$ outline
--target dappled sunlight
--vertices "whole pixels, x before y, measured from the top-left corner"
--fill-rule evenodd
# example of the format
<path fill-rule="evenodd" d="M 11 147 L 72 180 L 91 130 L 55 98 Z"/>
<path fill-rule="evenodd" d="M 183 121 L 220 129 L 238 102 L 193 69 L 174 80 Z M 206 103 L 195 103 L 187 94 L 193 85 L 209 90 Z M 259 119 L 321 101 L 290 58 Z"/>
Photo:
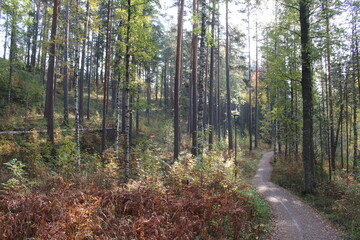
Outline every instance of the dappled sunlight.
<path fill-rule="evenodd" d="M 277 203 L 282 202 L 280 200 L 275 197 L 270 197 L 266 198 L 267 200 L 273 203 Z"/>

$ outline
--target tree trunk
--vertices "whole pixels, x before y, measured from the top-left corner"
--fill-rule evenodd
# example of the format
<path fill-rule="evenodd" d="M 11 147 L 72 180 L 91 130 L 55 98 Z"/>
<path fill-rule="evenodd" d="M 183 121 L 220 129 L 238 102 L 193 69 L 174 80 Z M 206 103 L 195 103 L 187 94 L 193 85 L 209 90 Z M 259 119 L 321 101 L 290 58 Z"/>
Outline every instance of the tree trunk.
<path fill-rule="evenodd" d="M 259 106 L 258 99 L 258 84 L 259 78 L 258 59 L 258 24 L 256 21 L 256 56 L 255 77 L 255 116 L 255 147 L 257 150 L 258 146 L 258 136 L 259 132 L 258 128 L 259 118 L 259 109 L 258 104 Z"/>
<path fill-rule="evenodd" d="M 88 86 L 87 107 L 87 120 L 90 120 L 90 109 L 91 91 L 91 82 L 93 70 L 93 50 L 93 43 L 94 35 L 92 35 L 92 40 L 91 40 L 89 45 L 90 49 L 90 53 L 88 57 L 87 64 L 87 70 Z"/>
<path fill-rule="evenodd" d="M 63 57 L 64 64 L 63 75 L 63 81 L 64 101 L 64 113 L 63 111 L 64 117 L 64 124 L 67 126 L 69 123 L 69 111 L 68 104 L 69 106 L 68 86 L 68 53 L 69 33 L 69 0 L 67 0 L 66 3 L 66 7 L 65 26 L 64 48 Z"/>
<path fill-rule="evenodd" d="M 4 46 L 4 50 L 3 59 L 6 59 L 7 46 L 8 30 L 8 24 L 9 14 L 6 15 L 5 27 L 5 31 Z"/>
<path fill-rule="evenodd" d="M 249 51 L 248 68 L 249 86 L 249 150 L 251 153 L 252 149 L 252 120 L 253 122 L 252 115 L 252 92 L 251 65 L 251 46 L 250 25 L 250 4 L 249 2 L 248 9 L 248 45 Z"/>
<path fill-rule="evenodd" d="M 105 65 L 105 77 L 104 84 L 103 89 L 104 87 L 103 98 L 103 107 L 102 132 L 102 146 L 101 151 L 104 152 L 106 147 L 106 126 L 107 104 L 108 86 L 109 82 L 110 66 L 110 55 L 111 35 L 111 2 L 112 4 L 111 0 L 108 1 L 107 20 L 106 41 L 106 47 L 105 52 L 106 50 Z"/>
<path fill-rule="evenodd" d="M 215 36 L 215 10 L 216 6 L 215 4 L 215 0 L 212 0 L 212 12 L 211 33 L 211 40 L 212 42 L 210 52 L 210 71 L 209 92 L 209 107 L 208 105 L 209 113 L 209 150 L 211 150 L 213 146 L 213 142 L 214 124 L 214 113 L 213 115 L 214 109 L 214 99 L 213 95 L 214 87 L 214 75 L 215 47 L 215 40 L 214 42 Z"/>
<path fill-rule="evenodd" d="M 130 39 L 131 23 L 130 25 L 131 17 L 131 0 L 127 0 L 128 5 L 127 8 L 128 17 L 127 22 L 127 29 L 125 43 L 126 43 L 125 64 L 125 85 L 124 83 L 125 90 L 124 94 L 125 94 L 124 98 L 125 122 L 125 178 L 124 180 L 126 184 L 129 178 L 130 165 L 130 110 L 129 106 L 130 82 Z"/>
<path fill-rule="evenodd" d="M 326 135 L 327 153 L 328 167 L 329 181 L 331 181 L 332 177 L 332 173 L 331 154 L 331 149 L 332 147 L 330 139 L 330 124 L 326 124 Z M 330 122 L 329 117 L 330 116 L 329 109 L 330 109 L 328 100 L 329 98 L 328 83 L 327 78 L 325 73 L 324 76 L 325 94 L 324 92 L 325 100 L 324 108 L 326 111 L 324 112 L 324 116 L 326 116 L 327 122 L 328 123 Z"/>
<path fill-rule="evenodd" d="M 335 143 L 334 124 L 333 107 L 332 84 L 331 67 L 331 61 L 330 56 L 331 52 L 330 47 L 330 27 L 329 12 L 328 3 L 329 2 L 325 1 L 323 7 L 323 11 L 325 12 L 326 30 L 326 53 L 327 75 L 328 86 L 329 106 L 329 113 L 330 135 L 330 155 L 331 167 L 332 171 L 335 171 L 335 152 L 336 148 Z"/>
<path fill-rule="evenodd" d="M 184 1 L 186 0 L 179 0 L 178 26 L 177 37 L 176 60 L 175 78 L 174 95 L 174 161 L 177 161 L 179 156 L 180 148 L 180 124 L 179 99 L 179 92 L 181 79 L 182 63 L 182 43 L 183 25 L 184 5 Z"/>
<path fill-rule="evenodd" d="M 204 133 L 206 129 L 204 128 L 207 126 L 208 122 L 208 103 L 207 105 L 208 99 L 208 84 L 209 60 L 209 47 L 207 46 L 205 46 L 206 50 L 205 64 L 204 83 L 204 91 L 203 110 L 203 121 Z M 205 142 L 205 137 L 204 140 Z"/>
<path fill-rule="evenodd" d="M 28 71 L 31 72 L 30 65 L 30 57 L 31 41 L 32 34 L 31 29 L 31 28 L 29 25 L 27 34 L 26 39 L 26 66 Z"/>
<path fill-rule="evenodd" d="M 84 85 L 85 79 L 84 81 L 85 70 L 85 66 L 86 46 L 86 42 L 88 33 L 89 13 L 89 1 L 87 1 L 86 6 L 86 17 L 84 25 L 84 29 L 82 45 L 82 49 L 81 66 L 79 83 L 80 87 L 79 96 L 79 111 L 80 123 L 84 122 L 83 121 L 84 115 Z"/>
<path fill-rule="evenodd" d="M 232 125 L 231 109 L 230 90 L 230 73 L 229 54 L 229 35 L 228 16 L 228 1 L 230 0 L 226 0 L 226 50 L 225 48 L 226 56 L 226 85 L 227 91 L 226 89 L 227 109 L 227 124 L 228 136 L 229 150 L 232 151 L 234 147 L 233 148 Z"/>
<path fill-rule="evenodd" d="M 358 8 L 353 16 L 354 20 L 353 21 L 353 35 L 355 47 L 354 62 L 354 68 L 353 66 L 354 71 L 356 71 L 354 74 L 354 81 L 358 80 L 358 90 L 360 94 L 360 67 L 359 50 L 358 29 L 357 31 Z M 357 99 L 358 98 L 354 97 L 354 147 L 354 158 L 353 167 L 355 171 L 356 177 L 356 178 L 360 177 L 358 176 L 359 168 L 359 160 L 357 154 L 358 143 L 357 139 L 357 135 L 356 114 Z M 355 83 L 354 85 L 354 90 L 355 88 Z M 356 74 L 356 79 L 355 77 Z M 355 96 L 355 91 L 354 94 Z"/>
<path fill-rule="evenodd" d="M 47 29 L 48 22 L 47 15 L 48 3 L 49 2 L 45 1 L 44 11 L 43 28 L 43 37 L 42 42 L 43 40 L 42 47 L 40 65 L 41 71 L 40 76 L 40 80 L 44 85 L 45 83 L 45 78 L 46 62 L 47 48 L 45 42 L 48 41 L 48 27 Z M 46 105 L 45 108 L 46 110 Z"/>
<path fill-rule="evenodd" d="M 302 70 L 302 75 L 301 82 L 302 86 L 303 108 L 303 154 L 302 152 L 304 171 L 304 189 L 306 193 L 313 193 L 315 186 L 314 160 L 313 137 L 313 100 L 312 91 L 313 85 L 312 81 L 311 60 L 311 42 L 309 30 L 310 28 L 310 8 L 311 0 L 300 0 L 300 14 L 301 36 L 301 48 Z"/>
<path fill-rule="evenodd" d="M 198 91 L 198 105 L 197 112 L 198 116 L 197 121 L 197 145 L 198 155 L 202 155 L 204 143 L 204 127 L 203 123 L 204 123 L 203 119 L 204 115 L 204 87 L 205 69 L 206 59 L 205 46 L 206 24 L 206 0 L 202 0 L 201 13 L 201 30 L 200 39 L 201 37 L 199 52 L 199 68 Z"/>
<path fill-rule="evenodd" d="M 345 108 L 346 128 L 346 148 L 345 146 L 346 152 L 346 172 L 348 175 L 349 167 L 349 109 L 348 111 L 349 105 L 348 87 L 349 75 L 349 70 L 348 68 L 346 73 L 345 90 Z"/>
<path fill-rule="evenodd" d="M 358 97 L 356 93 L 356 78 L 354 74 L 353 79 L 353 85 L 352 83 L 353 91 L 353 132 L 354 136 L 353 145 L 353 169 L 356 169 L 357 167 L 358 155 L 358 142 L 357 117 L 357 97 Z"/>
<path fill-rule="evenodd" d="M 169 105 L 169 95 L 168 90 L 169 92 L 168 88 L 169 88 L 167 80 L 168 64 L 168 62 L 166 58 L 165 60 L 164 77 L 164 104 L 167 108 Z"/>
<path fill-rule="evenodd" d="M 78 70 L 79 66 L 79 34 L 75 34 L 75 53 L 74 80 L 74 91 L 75 113 L 75 130 L 76 152 L 76 157 L 78 164 L 79 166 L 80 164 L 81 159 L 80 144 L 80 132 L 79 127 L 80 129 L 79 112 L 79 74 Z M 76 0 L 75 5 L 76 3 L 75 10 L 76 8 L 75 15 L 75 28 L 78 29 L 79 27 L 79 0 Z"/>
<path fill-rule="evenodd" d="M 46 88 L 47 92 L 46 97 L 47 95 L 47 106 L 46 110 L 47 122 L 47 132 L 50 142 L 54 143 L 54 84 L 55 80 L 54 77 L 55 59 L 56 49 L 57 29 L 58 12 L 59 6 L 59 0 L 54 0 L 53 13 L 51 36 L 50 50 L 49 63 L 47 77 L 47 86 Z"/>
<path fill-rule="evenodd" d="M 194 21 L 192 28 L 192 60 L 192 91 L 193 89 L 192 96 L 192 113 L 193 117 L 192 122 L 193 123 L 192 130 L 192 153 L 193 157 L 198 155 L 197 142 L 197 55 L 198 37 L 196 33 L 197 25 L 196 21 Z M 197 0 L 193 0 L 193 18 L 195 19 L 197 16 Z"/>
<path fill-rule="evenodd" d="M 10 42 L 11 40 L 10 47 L 10 54 L 9 58 L 10 62 L 9 74 L 8 91 L 8 101 L 9 105 L 11 103 L 12 85 L 12 81 L 14 69 L 14 63 L 16 59 L 17 45 L 16 46 L 17 36 L 17 19 L 16 21 L 17 16 L 15 16 L 15 12 L 13 9 L 13 14 L 11 24 L 11 37 Z"/>
<path fill-rule="evenodd" d="M 120 77 L 118 78 L 117 87 L 116 104 L 115 117 L 116 115 L 116 131 L 115 146 L 114 148 L 115 152 L 115 156 L 116 162 L 119 162 L 119 148 L 120 130 L 120 95 L 121 91 L 120 84 Z"/>
<path fill-rule="evenodd" d="M 218 27 L 217 38 L 217 89 L 216 93 L 217 105 L 217 112 L 216 116 L 217 120 L 216 119 L 217 125 L 217 130 L 218 140 L 222 139 L 221 138 L 221 107 L 220 88 L 220 65 L 221 61 L 220 56 L 220 31 L 221 33 L 220 26 L 220 15 L 218 10 L 218 24 L 217 29 Z M 219 9 L 220 7 L 220 2 L 219 0 L 218 7 Z"/>
<path fill-rule="evenodd" d="M 40 0 L 38 0 L 37 3 L 37 9 L 34 21 L 33 28 L 33 37 L 32 52 L 30 64 L 30 71 L 33 72 L 35 71 L 36 57 L 37 44 L 38 30 L 39 23 L 40 7 Z"/>
<path fill-rule="evenodd" d="M 139 124 L 140 116 L 139 109 L 137 106 L 136 110 L 135 123 L 135 134 L 138 135 L 139 133 Z M 136 101 L 136 105 L 139 106 L 139 104 L 141 92 L 140 84 L 138 84 L 137 88 Z"/>
<path fill-rule="evenodd" d="M 150 115 L 151 97 L 151 80 L 150 67 L 148 67 L 146 71 L 146 92 L 147 104 L 146 111 L 147 123 L 149 126 L 150 122 Z M 157 89 L 156 91 L 156 96 L 157 94 Z M 157 82 L 156 85 L 157 87 Z"/>

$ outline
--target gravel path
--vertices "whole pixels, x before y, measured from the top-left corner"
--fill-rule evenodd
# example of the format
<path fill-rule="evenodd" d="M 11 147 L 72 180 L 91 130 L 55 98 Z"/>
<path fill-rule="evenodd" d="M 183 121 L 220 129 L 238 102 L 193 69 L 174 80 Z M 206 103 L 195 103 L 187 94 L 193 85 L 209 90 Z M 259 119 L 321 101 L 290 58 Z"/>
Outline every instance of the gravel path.
<path fill-rule="evenodd" d="M 253 180 L 253 184 L 267 201 L 269 202 L 273 213 L 274 229 L 271 239 L 274 240 L 331 240 L 344 239 L 340 237 L 340 232 L 336 230 L 321 216 L 312 208 L 303 202 L 297 197 L 281 187 L 271 182 L 270 179 L 272 168 L 270 164 L 270 160 L 273 154 L 272 151 L 264 154 L 259 164 L 257 172 Z"/>

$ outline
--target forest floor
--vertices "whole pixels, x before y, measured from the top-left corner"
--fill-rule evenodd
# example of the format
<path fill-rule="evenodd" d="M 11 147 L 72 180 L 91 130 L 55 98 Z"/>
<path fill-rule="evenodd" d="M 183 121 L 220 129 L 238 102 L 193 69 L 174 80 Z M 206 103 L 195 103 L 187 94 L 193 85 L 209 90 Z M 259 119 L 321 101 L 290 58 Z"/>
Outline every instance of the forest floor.
<path fill-rule="evenodd" d="M 253 180 L 253 184 L 270 205 L 272 210 L 274 226 L 273 227 L 273 232 L 271 235 L 271 240 L 309 240 L 313 239 L 322 240 L 330 240 L 343 239 L 340 231 L 335 229 L 328 221 L 317 213 L 316 210 L 300 200 L 299 198 L 283 188 L 271 182 L 270 181 L 272 170 L 270 160 L 272 156 L 272 151 L 264 154 L 258 166 L 258 170 Z"/>

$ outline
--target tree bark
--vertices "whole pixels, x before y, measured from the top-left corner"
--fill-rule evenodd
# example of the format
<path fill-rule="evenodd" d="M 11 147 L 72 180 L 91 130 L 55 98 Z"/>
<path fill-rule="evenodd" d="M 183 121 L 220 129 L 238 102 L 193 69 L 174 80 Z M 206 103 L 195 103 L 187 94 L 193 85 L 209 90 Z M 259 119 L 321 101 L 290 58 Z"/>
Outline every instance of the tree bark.
<path fill-rule="evenodd" d="M 214 75 L 215 47 L 215 40 L 214 42 L 215 36 L 215 9 L 216 5 L 215 4 L 215 0 L 212 0 L 212 12 L 211 33 L 211 40 L 212 42 L 210 52 L 210 70 L 209 91 L 209 107 L 208 105 L 209 113 L 209 149 L 211 150 L 213 146 L 214 120 L 214 98 L 213 94 L 214 88 Z"/>
<path fill-rule="evenodd" d="M 312 81 L 311 58 L 311 42 L 309 30 L 310 30 L 310 10 L 311 0 L 300 0 L 300 14 L 301 36 L 301 48 L 302 70 L 302 75 L 301 82 L 302 86 L 303 108 L 303 154 L 302 152 L 304 171 L 304 189 L 306 193 L 313 193 L 315 186 L 314 160 L 313 137 L 313 100 L 312 91 L 313 85 Z"/>
<path fill-rule="evenodd" d="M 217 115 L 216 113 L 217 131 L 218 138 L 220 141 L 221 137 L 221 107 L 220 88 L 220 65 L 221 61 L 220 54 L 220 31 L 221 33 L 220 26 L 220 15 L 218 10 L 218 24 L 217 29 L 218 27 L 217 38 L 217 89 L 216 93 L 217 105 Z M 220 2 L 219 0 L 218 7 L 219 9 L 220 7 Z"/>
<path fill-rule="evenodd" d="M 93 57 L 93 43 L 94 35 L 92 35 L 92 40 L 91 40 L 89 45 L 90 49 L 90 53 L 88 57 L 87 64 L 87 70 L 88 86 L 87 107 L 87 120 L 90 120 L 90 109 L 91 91 L 91 82 L 93 70 Z"/>
<path fill-rule="evenodd" d="M 46 87 L 47 92 L 46 97 L 47 95 L 47 107 L 46 111 L 47 121 L 47 132 L 50 142 L 54 143 L 54 84 L 55 80 L 54 77 L 55 59 L 56 49 L 57 29 L 58 11 L 59 5 L 59 1 L 61 0 L 54 0 L 53 13 L 52 25 L 51 34 L 51 41 L 50 46 L 49 63 L 47 77 L 47 89 Z"/>
<path fill-rule="evenodd" d="M 82 49 L 81 66 L 79 83 L 80 87 L 79 96 L 79 109 L 80 123 L 84 122 L 83 121 L 84 115 L 84 85 L 85 79 L 84 81 L 85 69 L 85 65 L 86 47 L 86 43 L 88 30 L 89 16 L 89 1 L 87 1 L 86 4 L 86 17 L 84 25 L 84 30 L 82 44 Z"/>
<path fill-rule="evenodd" d="M 352 83 L 353 91 L 353 132 L 354 136 L 353 145 L 353 168 L 354 170 L 357 166 L 358 156 L 358 141 L 357 116 L 357 102 L 358 102 L 357 98 L 356 89 L 356 78 L 354 73 L 353 80 L 353 85 Z"/>
<path fill-rule="evenodd" d="M 12 81 L 14 69 L 14 63 L 16 59 L 17 46 L 16 41 L 17 43 L 17 21 L 16 19 L 17 17 L 14 10 L 13 9 L 13 14 L 11 22 L 11 26 L 10 49 L 10 54 L 9 58 L 10 64 L 9 73 L 8 92 L 8 104 L 12 103 L 11 102 L 12 86 Z"/>
<path fill-rule="evenodd" d="M 251 65 L 251 45 L 250 26 L 250 4 L 249 2 L 248 9 L 248 45 L 249 51 L 248 68 L 249 86 L 249 128 L 249 150 L 251 153 L 252 149 L 252 127 L 253 127 L 252 124 L 253 119 L 252 118 L 252 92 Z"/>
<path fill-rule="evenodd" d="M 63 74 L 63 81 L 64 101 L 64 112 L 63 110 L 64 118 L 64 124 L 67 125 L 69 124 L 69 109 L 68 104 L 69 106 L 68 86 L 68 53 L 69 33 L 69 0 L 66 1 L 66 6 L 65 25 L 64 49 L 63 56 L 64 65 Z"/>
<path fill-rule="evenodd" d="M 179 92 L 181 79 L 182 63 L 182 43 L 183 25 L 184 5 L 184 1 L 186 0 L 179 0 L 178 24 L 177 38 L 176 59 L 175 79 L 174 94 L 174 161 L 177 161 L 179 156 L 180 148 L 180 122 L 179 101 Z"/>
<path fill-rule="evenodd" d="M 345 146 L 346 152 L 346 172 L 348 175 L 349 167 L 349 153 L 350 155 L 349 148 L 349 112 L 348 108 L 349 104 L 348 87 L 349 75 L 349 70 L 348 68 L 346 73 L 345 90 L 345 108 L 346 128 L 346 148 Z"/>
<path fill-rule="evenodd" d="M 81 160 L 80 143 L 80 131 L 79 110 L 79 74 L 78 70 L 79 66 L 79 33 L 75 34 L 75 53 L 74 80 L 74 91 L 75 113 L 75 130 L 76 152 L 76 157 L 78 165 L 80 165 Z M 75 9 L 76 7 L 75 16 L 75 28 L 78 29 L 79 27 L 79 0 L 76 0 L 75 5 L 76 3 Z"/>
<path fill-rule="evenodd" d="M 258 63 L 258 24 L 256 21 L 256 41 L 256 56 L 255 77 L 255 117 L 255 146 L 254 146 L 257 150 L 258 146 L 258 136 L 259 132 L 258 128 L 259 118 L 259 112 L 258 89 L 259 74 Z"/>
<path fill-rule="evenodd" d="M 232 151 L 234 147 L 233 146 L 232 126 L 231 106 L 230 93 L 230 72 L 229 53 L 229 35 L 228 16 L 228 1 L 230 0 L 226 0 L 226 47 L 225 51 L 226 55 L 226 88 L 227 110 L 227 116 L 228 144 L 229 151 Z"/>
<path fill-rule="evenodd" d="M 103 89 L 104 89 L 103 96 L 103 109 L 102 130 L 103 128 L 102 135 L 102 152 L 104 152 L 106 147 L 106 126 L 107 104 L 108 86 L 109 82 L 110 66 L 110 55 L 111 35 L 111 6 L 112 1 L 110 0 L 108 1 L 107 20 L 106 41 L 106 45 L 105 52 L 106 50 L 105 65 L 105 77 Z"/>
<path fill-rule="evenodd" d="M 193 0 L 193 14 L 194 22 L 192 28 L 192 60 L 192 91 L 193 89 L 192 96 L 192 109 L 193 107 L 192 113 L 193 117 L 192 122 L 193 123 L 192 128 L 192 153 L 193 157 L 198 155 L 197 144 L 197 55 L 198 37 L 196 33 L 197 25 L 195 18 L 197 17 L 197 0 Z"/>
<path fill-rule="evenodd" d="M 130 165 L 130 110 L 129 106 L 130 102 L 129 103 L 130 85 L 130 39 L 131 23 L 130 25 L 131 17 L 131 0 L 127 0 L 127 9 L 128 16 L 127 21 L 127 27 L 125 43 L 126 43 L 125 64 L 125 81 L 124 88 L 125 86 L 124 99 L 125 121 L 125 174 L 124 179 L 125 183 L 127 182 L 129 178 Z"/>
<path fill-rule="evenodd" d="M 164 75 L 164 104 L 165 106 L 169 106 L 169 90 L 168 90 L 169 88 L 167 79 L 168 67 L 168 61 L 165 56 L 165 60 Z"/>
<path fill-rule="evenodd" d="M 354 74 L 354 80 L 355 82 L 357 78 L 358 80 L 358 90 L 360 94 L 360 67 L 359 50 L 358 29 L 357 31 L 358 8 L 357 8 L 355 13 L 353 16 L 353 36 L 355 48 L 355 52 L 353 58 L 355 58 L 354 61 L 354 68 L 353 66 L 354 71 L 356 71 Z M 358 178 L 357 173 L 358 175 L 359 169 L 359 162 L 357 150 L 358 146 L 357 128 L 356 121 L 357 121 L 356 117 L 357 117 L 356 113 L 357 103 L 357 99 L 354 95 L 354 155 L 353 168 L 355 171 L 356 177 Z M 355 88 L 355 83 L 354 85 L 354 90 Z M 354 94 L 355 96 L 355 91 Z"/>
<path fill-rule="evenodd" d="M 149 66 L 146 71 L 146 92 L 147 104 L 146 111 L 147 123 L 149 126 L 150 122 L 150 113 L 151 99 L 151 69 Z M 154 92 L 156 92 L 155 95 L 157 95 L 157 90 Z M 157 87 L 157 82 L 156 85 Z"/>
<path fill-rule="evenodd" d="M 8 24 L 9 14 L 7 14 L 6 16 L 5 25 L 4 23 L 5 27 L 5 33 L 4 44 L 4 48 L 3 59 L 6 59 L 7 46 L 8 30 Z"/>
<path fill-rule="evenodd" d="M 44 11 L 43 28 L 43 37 L 42 42 L 43 40 L 42 47 L 40 65 L 41 70 L 40 77 L 42 79 L 40 79 L 43 84 L 45 84 L 45 78 L 46 62 L 47 48 L 45 42 L 48 41 L 48 26 L 47 28 L 48 22 L 47 15 L 48 3 L 49 2 L 45 1 Z M 45 107 L 46 109 L 46 106 Z"/>
<path fill-rule="evenodd" d="M 197 112 L 198 116 L 197 121 L 197 145 L 198 155 L 202 155 L 204 143 L 204 120 L 203 122 L 204 114 L 204 83 L 205 73 L 206 57 L 205 48 L 206 26 L 206 0 L 202 0 L 201 13 L 201 32 L 200 36 L 199 61 L 199 68 L 198 91 L 198 105 Z"/>
<path fill-rule="evenodd" d="M 35 71 L 36 57 L 37 44 L 38 30 L 39 23 L 40 7 L 40 0 L 38 0 L 37 3 L 37 9 L 34 21 L 33 28 L 33 35 L 32 52 L 30 64 L 30 71 L 33 72 Z"/>

